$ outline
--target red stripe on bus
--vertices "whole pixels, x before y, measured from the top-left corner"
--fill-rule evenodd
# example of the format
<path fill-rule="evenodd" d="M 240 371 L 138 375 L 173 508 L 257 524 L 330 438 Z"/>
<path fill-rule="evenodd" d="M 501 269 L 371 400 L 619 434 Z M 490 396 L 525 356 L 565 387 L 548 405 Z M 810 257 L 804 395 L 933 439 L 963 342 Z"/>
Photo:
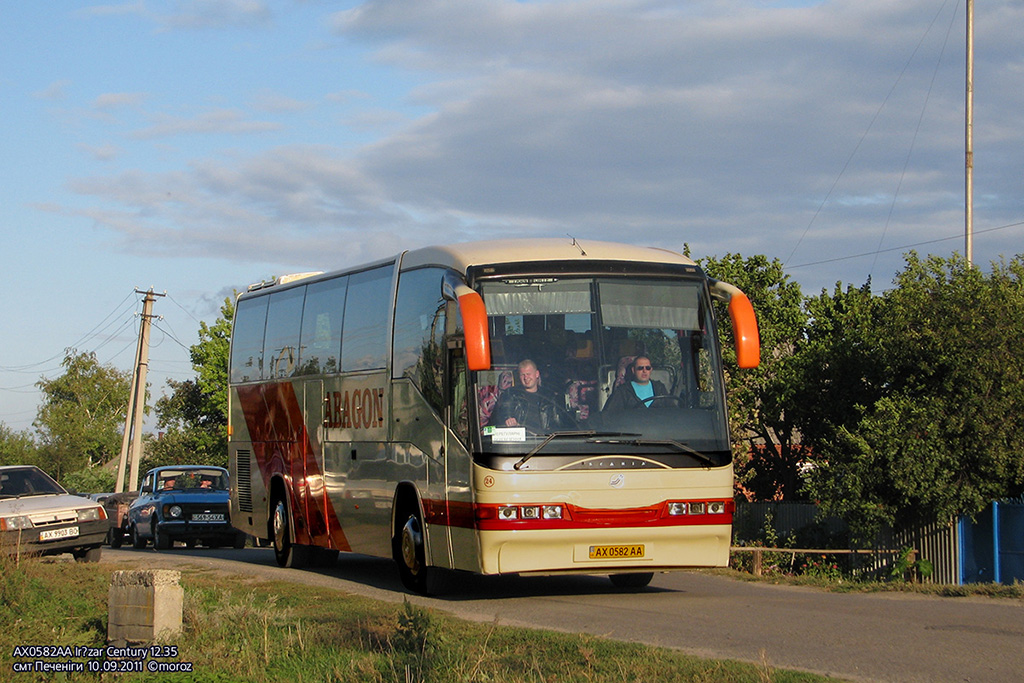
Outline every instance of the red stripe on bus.
<path fill-rule="evenodd" d="M 338 521 L 338 517 L 324 487 L 324 476 L 319 466 L 316 449 L 304 425 L 301 407 L 291 382 L 269 384 L 238 386 L 237 392 L 252 443 L 253 452 L 267 487 L 274 476 L 281 476 L 289 490 L 293 508 L 295 543 L 351 551 L 350 545 Z"/>
<path fill-rule="evenodd" d="M 732 524 L 732 504 L 727 504 L 725 513 L 705 514 L 667 515 L 667 500 L 655 506 L 637 508 L 613 509 L 590 509 L 566 504 L 562 506 L 564 516 L 560 519 L 527 519 L 499 520 L 495 514 L 499 505 L 478 505 L 467 502 L 423 499 L 426 522 L 443 526 L 484 530 L 623 528 L 686 526 Z"/>

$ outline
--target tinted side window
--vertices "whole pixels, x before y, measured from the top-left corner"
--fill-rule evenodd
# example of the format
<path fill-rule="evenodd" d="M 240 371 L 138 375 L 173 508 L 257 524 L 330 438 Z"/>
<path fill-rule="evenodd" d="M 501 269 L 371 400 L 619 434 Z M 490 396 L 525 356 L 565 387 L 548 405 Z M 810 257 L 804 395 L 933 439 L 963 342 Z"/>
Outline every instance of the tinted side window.
<path fill-rule="evenodd" d="M 264 337 L 269 297 L 262 296 L 239 301 L 236 308 L 232 341 L 230 382 L 238 382 L 256 381 L 262 379 Z"/>
<path fill-rule="evenodd" d="M 443 405 L 442 397 L 443 339 L 445 328 L 445 302 L 442 296 L 443 269 L 427 268 L 401 273 L 395 311 L 393 353 L 393 377 L 412 377 L 432 406 L 440 410 Z"/>
<path fill-rule="evenodd" d="M 293 375 L 298 362 L 299 348 L 299 338 L 305 292 L 306 287 L 298 287 L 271 294 L 267 319 L 264 348 L 264 379 L 286 378 Z"/>
<path fill-rule="evenodd" d="M 344 337 L 342 347 L 342 367 L 344 371 L 385 368 L 386 364 L 386 353 L 388 345 L 387 323 L 390 306 L 390 290 L 394 265 L 390 265 L 350 275 L 344 315 Z"/>
<path fill-rule="evenodd" d="M 340 370 L 340 358 L 342 327 L 348 278 L 342 277 L 308 285 L 302 323 L 302 328 L 299 366 L 297 374 L 318 374 L 335 373 Z"/>

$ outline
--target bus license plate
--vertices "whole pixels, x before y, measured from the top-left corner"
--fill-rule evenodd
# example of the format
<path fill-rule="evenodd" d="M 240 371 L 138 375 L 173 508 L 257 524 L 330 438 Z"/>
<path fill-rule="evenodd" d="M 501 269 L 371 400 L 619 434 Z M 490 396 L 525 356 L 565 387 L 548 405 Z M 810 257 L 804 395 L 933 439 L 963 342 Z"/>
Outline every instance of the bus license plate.
<path fill-rule="evenodd" d="M 192 521 L 211 522 L 219 522 L 224 521 L 225 515 L 221 513 L 200 513 L 192 515 Z"/>
<path fill-rule="evenodd" d="M 645 546 L 642 543 L 637 545 L 610 545 L 590 546 L 589 551 L 589 555 L 590 559 L 609 559 L 632 558 L 640 558 L 644 557 Z"/>
<path fill-rule="evenodd" d="M 39 541 L 45 541 L 68 538 L 74 538 L 79 536 L 79 527 L 75 526 L 57 529 L 41 531 L 39 535 Z"/>

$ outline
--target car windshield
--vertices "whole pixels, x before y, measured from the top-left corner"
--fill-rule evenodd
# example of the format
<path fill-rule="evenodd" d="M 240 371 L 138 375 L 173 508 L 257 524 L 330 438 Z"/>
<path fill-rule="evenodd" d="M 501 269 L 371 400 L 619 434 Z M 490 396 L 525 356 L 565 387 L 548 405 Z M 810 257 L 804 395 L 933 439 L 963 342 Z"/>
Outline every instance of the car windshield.
<path fill-rule="evenodd" d="M 480 288 L 490 321 L 492 368 L 472 373 L 480 452 L 498 467 L 519 463 L 526 454 L 533 468 L 545 455 L 624 455 L 651 456 L 668 466 L 726 465 L 730 458 L 721 366 L 711 309 L 702 278 L 546 277 L 485 281 Z"/>
<path fill-rule="evenodd" d="M 160 471 L 157 476 L 156 491 L 177 490 L 197 490 L 220 491 L 227 490 L 228 486 L 227 475 L 224 471 L 210 468 L 202 469 L 186 469 L 164 470 Z"/>
<path fill-rule="evenodd" d="M 0 471 L 0 498 L 13 498 L 38 495 L 64 494 L 68 492 L 42 471 L 34 467 L 26 467 Z"/>

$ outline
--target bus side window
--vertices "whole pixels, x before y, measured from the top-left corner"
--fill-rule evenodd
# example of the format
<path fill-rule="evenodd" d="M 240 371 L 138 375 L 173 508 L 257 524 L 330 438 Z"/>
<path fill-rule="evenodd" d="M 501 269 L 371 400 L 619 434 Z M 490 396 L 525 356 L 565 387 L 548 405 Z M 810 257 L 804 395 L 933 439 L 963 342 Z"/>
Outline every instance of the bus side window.
<path fill-rule="evenodd" d="M 450 353 L 450 372 L 449 393 L 451 414 L 449 418 L 452 429 L 462 442 L 468 444 L 469 434 L 468 394 L 466 362 L 461 349 L 453 349 Z"/>
<path fill-rule="evenodd" d="M 286 378 L 292 376 L 297 367 L 299 350 L 299 337 L 306 287 L 303 286 L 271 293 L 267 322 L 263 355 L 265 367 L 264 379 Z"/>
<path fill-rule="evenodd" d="M 264 361 L 263 357 L 264 337 L 269 297 L 260 296 L 239 301 L 236 310 L 232 339 L 230 366 L 230 380 L 235 383 L 262 380 Z"/>
<path fill-rule="evenodd" d="M 425 268 L 400 273 L 395 312 L 393 346 L 393 378 L 407 377 L 413 380 L 429 403 L 439 414 L 443 414 L 443 380 L 444 346 L 443 342 L 446 322 L 446 303 L 442 294 L 442 280 L 444 271 L 436 268 Z"/>
<path fill-rule="evenodd" d="M 342 371 L 384 368 L 386 364 L 388 335 L 387 327 L 392 277 L 394 264 L 350 275 L 344 315 L 344 337 L 341 352 Z"/>

